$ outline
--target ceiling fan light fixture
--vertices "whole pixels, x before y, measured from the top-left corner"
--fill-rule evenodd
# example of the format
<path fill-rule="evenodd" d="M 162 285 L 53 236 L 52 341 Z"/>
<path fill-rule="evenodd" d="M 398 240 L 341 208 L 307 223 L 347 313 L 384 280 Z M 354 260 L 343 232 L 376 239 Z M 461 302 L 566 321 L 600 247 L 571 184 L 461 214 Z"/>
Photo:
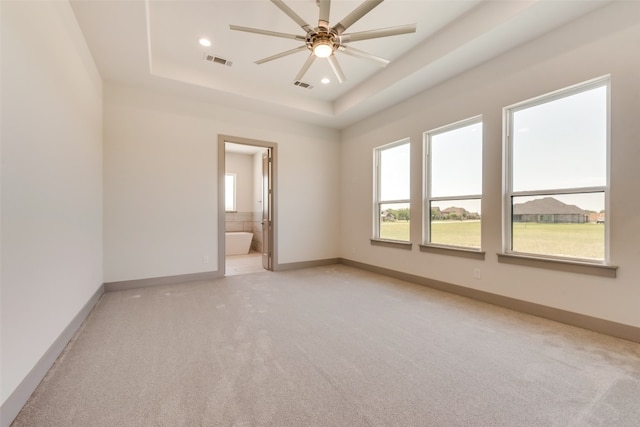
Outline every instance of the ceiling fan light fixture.
<path fill-rule="evenodd" d="M 317 58 L 325 58 L 340 84 L 346 79 L 336 56 L 338 50 L 348 55 L 373 60 L 384 66 L 390 61 L 347 46 L 349 42 L 374 39 L 416 32 L 416 25 L 412 24 L 351 33 L 343 33 L 351 26 L 384 1 L 385 0 L 366 0 L 335 25 L 330 26 L 330 12 L 332 0 L 315 0 L 319 8 L 318 23 L 317 27 L 313 27 L 289 7 L 284 0 L 271 0 L 271 2 L 290 18 L 304 31 L 305 35 L 299 35 L 255 28 L 230 25 L 231 30 L 241 31 L 263 35 L 304 41 L 304 45 L 255 61 L 256 65 L 284 57 L 298 52 L 302 50 L 307 50 L 311 53 L 294 79 L 299 82 Z"/>
<path fill-rule="evenodd" d="M 316 57 L 322 58 L 326 58 L 330 56 L 333 52 L 333 48 L 332 44 L 328 41 L 321 40 L 316 43 L 313 47 L 313 52 Z"/>

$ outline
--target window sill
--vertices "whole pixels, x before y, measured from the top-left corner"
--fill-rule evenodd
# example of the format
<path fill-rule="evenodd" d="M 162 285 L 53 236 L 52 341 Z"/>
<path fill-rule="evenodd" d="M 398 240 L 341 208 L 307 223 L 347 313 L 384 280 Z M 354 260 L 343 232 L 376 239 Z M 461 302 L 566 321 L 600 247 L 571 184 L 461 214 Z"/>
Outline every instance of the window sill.
<path fill-rule="evenodd" d="M 388 247 L 407 250 L 412 250 L 412 243 L 408 242 L 392 240 L 375 239 L 371 238 L 370 241 L 371 245 L 375 246 L 379 246 Z"/>
<path fill-rule="evenodd" d="M 618 266 L 584 262 L 552 259 L 532 256 L 498 253 L 498 262 L 502 263 L 532 267 L 549 269 L 567 272 L 591 275 L 612 278 L 616 278 Z"/>
<path fill-rule="evenodd" d="M 428 245 L 420 245 L 420 252 L 432 253 L 451 256 L 481 260 L 485 259 L 485 251 L 463 248 L 459 247 L 443 246 L 430 244 Z"/>

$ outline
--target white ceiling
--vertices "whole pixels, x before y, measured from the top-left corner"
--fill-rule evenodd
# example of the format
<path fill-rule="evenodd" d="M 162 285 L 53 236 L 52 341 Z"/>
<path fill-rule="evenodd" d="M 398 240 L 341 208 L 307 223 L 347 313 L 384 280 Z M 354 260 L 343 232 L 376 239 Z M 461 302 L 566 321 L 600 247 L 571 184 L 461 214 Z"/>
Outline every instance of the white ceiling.
<path fill-rule="evenodd" d="M 353 47 L 393 61 L 383 68 L 370 60 L 335 54 L 347 78 L 342 84 L 337 82 L 326 60 L 317 59 L 302 80 L 314 87 L 307 90 L 292 84 L 308 55 L 307 50 L 257 66 L 254 61 L 303 45 L 299 41 L 229 30 L 229 24 L 303 35 L 304 31 L 290 18 L 268 0 L 215 0 L 205 1 L 183 0 L 71 0 L 72 7 L 103 79 L 133 85 L 157 88 L 240 108 L 286 116 L 294 119 L 340 129 L 441 82 L 606 4 L 610 0 L 386 0 L 349 28 L 348 33 L 407 24 L 418 24 L 416 33 L 350 43 Z M 284 0 L 290 7 L 313 27 L 317 24 L 319 10 L 315 0 Z M 335 24 L 360 4 L 363 0 L 333 0 L 331 4 L 331 25 Z M 231 66 L 207 62 L 202 57 L 207 53 L 232 61 Z M 208 37 L 214 45 L 206 49 L 197 42 L 202 37 Z M 319 81 L 328 76 L 332 82 L 326 86 Z"/>
<path fill-rule="evenodd" d="M 241 144 L 226 142 L 225 145 L 225 151 L 228 152 L 246 155 L 253 155 L 264 152 L 267 150 L 265 147 L 256 146 L 245 144 Z"/>

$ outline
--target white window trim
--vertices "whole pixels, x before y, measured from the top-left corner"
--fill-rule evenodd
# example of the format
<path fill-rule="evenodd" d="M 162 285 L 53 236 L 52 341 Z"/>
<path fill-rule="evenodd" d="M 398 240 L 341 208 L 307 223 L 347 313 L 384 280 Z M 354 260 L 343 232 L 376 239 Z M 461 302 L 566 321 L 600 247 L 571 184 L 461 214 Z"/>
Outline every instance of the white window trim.
<path fill-rule="evenodd" d="M 610 189 L 611 105 L 611 80 L 610 75 L 606 75 L 517 103 L 503 108 L 503 209 L 502 227 L 503 225 L 502 253 L 510 256 L 559 262 L 578 263 L 602 265 L 610 265 L 610 221 L 605 221 L 604 261 L 583 258 L 523 253 L 511 250 L 512 232 L 512 197 L 538 195 L 573 194 L 604 192 L 604 209 L 610 219 Z M 602 86 L 606 87 L 607 94 L 606 99 L 607 104 L 606 121 L 607 128 L 606 135 L 606 157 L 605 161 L 606 181 L 605 186 L 591 187 L 582 187 L 567 189 L 554 189 L 513 192 L 512 181 L 513 174 L 512 163 L 512 116 L 514 112 L 559 99 L 563 98 Z"/>
<path fill-rule="evenodd" d="M 482 206 L 482 194 L 467 195 L 461 196 L 431 197 L 431 184 L 432 180 L 431 173 L 431 140 L 432 136 L 451 131 L 478 123 L 483 123 L 483 115 L 478 115 L 427 131 L 423 133 L 423 186 L 424 190 L 423 199 L 423 223 L 423 233 L 422 240 L 424 246 L 432 246 L 478 252 L 482 252 L 482 239 L 480 248 L 461 246 L 455 246 L 436 244 L 430 243 L 431 223 L 431 214 L 430 207 L 431 201 L 464 200 L 472 200 L 479 199 Z"/>
<path fill-rule="evenodd" d="M 374 148 L 373 168 L 375 177 L 374 182 L 373 207 L 372 205 L 373 221 L 373 235 L 372 240 L 408 243 L 411 241 L 385 239 L 380 237 L 380 220 L 379 213 L 381 204 L 405 203 L 409 204 L 409 215 L 412 216 L 410 199 L 392 200 L 381 200 L 380 195 L 381 184 L 380 165 L 380 154 L 383 150 L 394 148 L 401 145 L 408 144 L 411 151 L 411 142 L 409 137 Z M 409 188 L 409 195 L 411 192 Z"/>

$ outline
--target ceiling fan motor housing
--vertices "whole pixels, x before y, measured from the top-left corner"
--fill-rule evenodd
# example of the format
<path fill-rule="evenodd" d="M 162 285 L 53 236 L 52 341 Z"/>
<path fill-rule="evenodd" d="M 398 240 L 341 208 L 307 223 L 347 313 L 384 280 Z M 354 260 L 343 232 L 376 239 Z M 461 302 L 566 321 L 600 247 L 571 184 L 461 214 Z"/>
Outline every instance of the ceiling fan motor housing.
<path fill-rule="evenodd" d="M 336 33 L 332 31 L 327 28 L 321 27 L 317 27 L 311 32 L 307 33 L 306 44 L 307 48 L 318 56 L 316 49 L 316 47 L 323 45 L 331 48 L 331 52 L 325 56 L 329 56 L 338 49 L 340 45 L 339 41 L 339 37 Z"/>

